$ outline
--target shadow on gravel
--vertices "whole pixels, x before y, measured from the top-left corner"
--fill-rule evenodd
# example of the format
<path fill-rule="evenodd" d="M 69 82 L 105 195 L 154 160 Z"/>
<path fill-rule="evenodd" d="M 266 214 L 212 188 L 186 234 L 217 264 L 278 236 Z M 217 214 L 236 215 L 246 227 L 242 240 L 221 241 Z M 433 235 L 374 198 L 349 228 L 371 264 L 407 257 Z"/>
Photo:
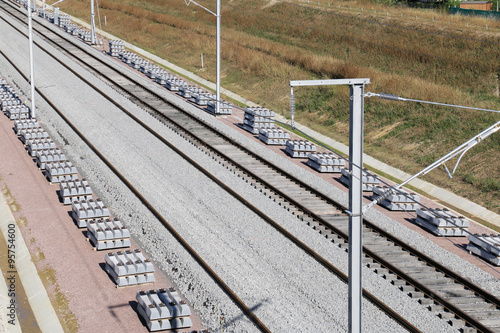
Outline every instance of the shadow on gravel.
<path fill-rule="evenodd" d="M 224 326 L 229 326 L 234 323 L 247 316 L 245 316 L 243 313 L 238 316 L 228 321 L 225 321 L 224 319 Z M 267 298 L 256 305 L 249 309 L 253 312 L 254 312 L 263 305 L 263 304 L 268 302 Z"/>

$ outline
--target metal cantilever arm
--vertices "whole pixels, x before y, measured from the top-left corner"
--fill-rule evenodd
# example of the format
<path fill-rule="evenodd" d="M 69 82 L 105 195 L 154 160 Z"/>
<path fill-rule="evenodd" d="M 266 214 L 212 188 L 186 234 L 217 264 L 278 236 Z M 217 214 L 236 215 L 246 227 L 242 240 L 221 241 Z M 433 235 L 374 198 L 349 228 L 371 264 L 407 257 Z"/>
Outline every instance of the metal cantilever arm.
<path fill-rule="evenodd" d="M 489 136 L 500 130 L 500 121 L 499 121 L 482 132 L 475 136 L 452 151 L 439 159 L 433 163 L 416 174 L 412 176 L 400 184 L 396 185 L 393 189 L 397 190 L 419 176 L 424 175 L 438 167 L 456 156 L 460 154 L 460 156 L 456 163 L 452 173 L 447 170 L 450 177 L 455 172 L 458 165 L 461 159 L 466 152 L 480 142 Z M 386 198 L 389 194 L 388 192 L 386 196 L 382 196 L 374 200 L 363 208 L 363 213 L 365 212 L 374 205 L 380 202 Z"/>

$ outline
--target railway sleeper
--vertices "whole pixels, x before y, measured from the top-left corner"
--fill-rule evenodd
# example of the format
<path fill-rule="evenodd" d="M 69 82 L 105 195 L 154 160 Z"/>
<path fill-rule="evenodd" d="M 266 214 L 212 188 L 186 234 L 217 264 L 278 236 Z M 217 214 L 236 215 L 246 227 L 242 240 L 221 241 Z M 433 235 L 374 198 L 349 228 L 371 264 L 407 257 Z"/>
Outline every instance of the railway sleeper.
<path fill-rule="evenodd" d="M 490 319 L 495 318 L 495 320 L 500 320 L 500 313 L 497 309 L 496 311 L 466 311 L 467 313 L 477 319 Z"/>

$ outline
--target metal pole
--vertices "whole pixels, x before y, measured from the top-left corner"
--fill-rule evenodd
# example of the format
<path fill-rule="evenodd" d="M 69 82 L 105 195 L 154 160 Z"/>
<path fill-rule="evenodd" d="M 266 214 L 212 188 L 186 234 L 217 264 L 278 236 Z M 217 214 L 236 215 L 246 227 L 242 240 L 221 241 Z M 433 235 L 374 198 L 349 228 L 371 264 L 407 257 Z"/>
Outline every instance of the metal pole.
<path fill-rule="evenodd" d="M 94 4 L 94 0 L 91 0 L 91 44 L 94 45 L 96 44 L 95 27 L 95 17 Z"/>
<path fill-rule="evenodd" d="M 27 6 L 28 14 L 29 36 L 29 41 L 30 63 L 30 73 L 31 95 L 31 118 L 34 119 L 36 118 L 35 91 L 34 66 L 33 46 L 32 23 L 32 13 L 31 2 L 32 1 L 28 0 Z"/>
<path fill-rule="evenodd" d="M 216 85 L 216 114 L 220 114 L 220 75 L 221 65 L 220 52 L 221 52 L 220 48 L 220 44 L 221 40 L 220 39 L 221 33 L 220 28 L 221 30 L 220 23 L 221 19 L 220 10 L 220 0 L 217 0 L 217 33 L 216 31 L 217 37 L 216 47 L 217 49 L 217 61 L 216 68 L 217 66 L 216 72 L 217 70 Z"/>
<path fill-rule="evenodd" d="M 362 222 L 362 191 L 363 161 L 362 162 L 363 150 L 364 84 L 352 84 L 350 87 L 350 126 L 349 159 L 350 182 L 349 191 L 349 298 L 349 332 L 353 333 L 357 333 L 361 332 L 362 324 Z"/>

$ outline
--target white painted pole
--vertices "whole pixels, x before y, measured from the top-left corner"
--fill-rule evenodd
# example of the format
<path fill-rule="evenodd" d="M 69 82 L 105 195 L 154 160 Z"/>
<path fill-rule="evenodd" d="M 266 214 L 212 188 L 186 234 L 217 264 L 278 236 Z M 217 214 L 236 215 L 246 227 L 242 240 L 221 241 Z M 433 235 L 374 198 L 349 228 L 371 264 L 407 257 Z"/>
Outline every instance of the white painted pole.
<path fill-rule="evenodd" d="M 94 45 L 96 44 L 95 25 L 95 17 L 94 4 L 94 0 L 91 0 L 91 44 Z"/>
<path fill-rule="evenodd" d="M 201 53 L 201 68 L 203 69 L 204 68 L 204 64 L 203 53 Z"/>
<path fill-rule="evenodd" d="M 31 2 L 32 1 L 28 0 L 27 6 L 28 14 L 29 36 L 29 41 L 30 63 L 30 73 L 31 95 L 31 118 L 34 119 L 36 118 L 35 91 L 34 66 L 33 46 L 32 23 L 32 13 Z"/>
<path fill-rule="evenodd" d="M 221 48 L 220 43 L 221 45 L 221 33 L 220 29 L 221 29 L 220 25 L 221 21 L 220 8 L 220 0 L 217 0 L 217 16 L 216 14 L 217 20 L 217 41 L 216 45 L 217 51 L 217 61 L 216 68 L 217 66 L 216 72 L 217 70 L 216 85 L 216 115 L 221 113 L 220 112 L 220 81 L 221 59 L 221 55 L 220 57 Z"/>
<path fill-rule="evenodd" d="M 362 235 L 363 220 L 362 215 L 363 201 L 362 183 L 363 165 L 363 140 L 364 96 L 364 84 L 354 84 L 350 86 L 350 129 L 349 152 L 349 167 L 350 175 L 349 198 L 349 270 L 348 275 L 349 279 L 348 283 L 349 287 L 349 333 L 360 333 L 362 329 Z"/>

